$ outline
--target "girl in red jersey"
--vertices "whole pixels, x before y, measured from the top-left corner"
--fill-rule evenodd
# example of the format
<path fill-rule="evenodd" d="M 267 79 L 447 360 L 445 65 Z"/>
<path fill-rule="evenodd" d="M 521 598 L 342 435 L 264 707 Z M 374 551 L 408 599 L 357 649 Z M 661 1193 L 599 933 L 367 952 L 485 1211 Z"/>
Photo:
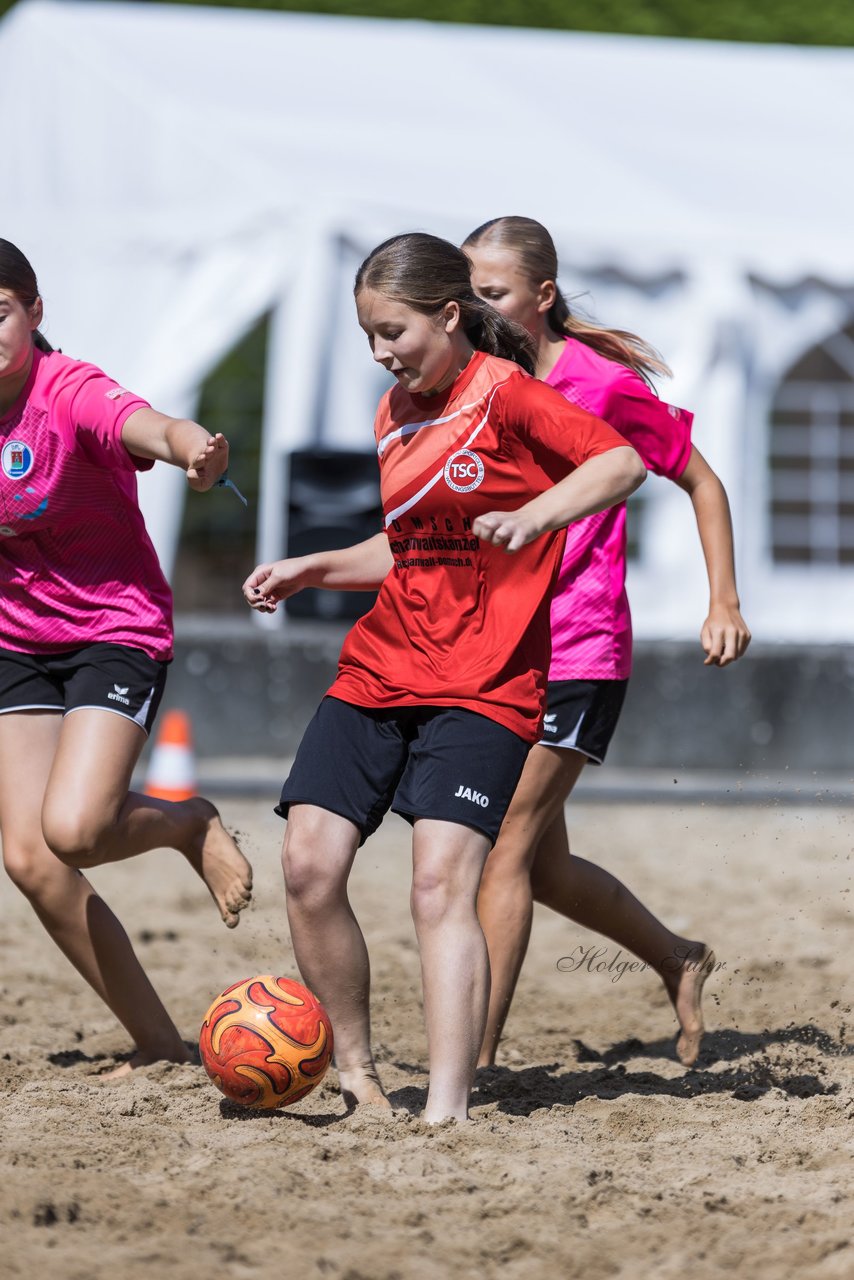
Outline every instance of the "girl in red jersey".
<path fill-rule="evenodd" d="M 621 500 L 639 484 L 644 469 L 637 455 L 615 431 L 528 375 L 515 360 L 531 363 L 528 337 L 473 295 L 466 256 L 446 241 L 415 233 L 385 242 L 366 259 L 355 278 L 356 311 L 375 357 L 397 380 L 379 404 L 375 427 L 386 530 L 358 547 L 261 565 L 243 584 L 248 604 L 265 611 L 305 586 L 379 591 L 376 606 L 352 628 L 342 648 L 338 676 L 304 736 L 277 811 L 288 818 L 283 857 L 291 932 L 300 972 L 330 1012 L 336 1039 L 336 1063 L 346 1101 L 385 1103 L 370 1048 L 368 955 L 347 896 L 347 879 L 357 849 L 390 808 L 413 823 L 412 910 L 420 947 L 430 1066 L 425 1120 L 465 1119 L 490 988 L 487 952 L 474 907 L 481 872 L 531 745 L 539 738 L 549 645 L 548 601 L 568 522 Z"/>
<path fill-rule="evenodd" d="M 587 760 L 601 764 L 618 718 L 630 672 L 631 630 L 625 587 L 625 507 L 621 504 L 575 523 L 568 532 L 565 554 L 552 604 L 552 651 L 545 736 L 530 753 L 499 838 L 486 863 L 477 906 L 489 949 L 492 978 L 489 1013 L 479 1065 L 492 1065 L 527 946 L 534 899 L 633 952 L 660 975 L 681 1024 L 676 1052 L 685 1066 L 696 1060 L 703 1031 L 701 992 L 715 959 L 702 941 L 684 938 L 666 928 L 612 875 L 582 858 L 570 857 L 563 807 Z M 734 573 L 731 523 L 725 489 L 689 438 L 693 415 L 659 400 L 647 381 L 652 373 L 669 373 L 652 350 L 631 334 L 603 329 L 572 316 L 557 286 L 558 263 L 553 241 L 544 226 L 528 218 L 504 217 L 482 225 L 465 240 L 475 291 L 504 315 L 523 325 L 536 345 L 536 373 L 571 402 L 595 411 L 634 445 L 649 468 L 673 480 L 690 495 L 709 575 L 710 607 L 700 634 L 708 665 L 726 666 L 744 653 L 751 637 L 740 613 Z"/>
<path fill-rule="evenodd" d="M 0 239 L 0 795 L 0 832 L 6 871 L 30 902 L 51 937 L 133 1037 L 135 1051 L 118 1074 L 155 1059 L 188 1060 L 181 1037 L 144 973 L 121 925 L 81 871 L 166 846 L 180 851 L 205 881 L 226 924 L 233 927 L 250 896 L 251 870 L 210 803 L 201 799 L 172 803 L 128 792 L 131 775 L 156 714 L 172 652 L 171 597 L 137 506 L 135 473 L 162 459 L 184 469 L 192 489 L 207 490 L 224 476 L 228 445 L 195 423 L 166 417 L 89 365 L 52 351 L 38 331 L 43 309 L 33 268 L 16 246 Z"/>

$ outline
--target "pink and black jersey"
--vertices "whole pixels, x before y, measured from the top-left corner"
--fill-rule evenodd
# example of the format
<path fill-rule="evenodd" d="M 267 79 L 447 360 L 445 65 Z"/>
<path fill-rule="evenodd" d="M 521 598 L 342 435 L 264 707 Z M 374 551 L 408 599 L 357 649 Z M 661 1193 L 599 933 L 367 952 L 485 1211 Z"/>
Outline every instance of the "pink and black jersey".
<path fill-rule="evenodd" d="M 122 427 L 129 415 L 148 403 L 117 385 L 96 367 L 58 354 L 35 351 L 29 380 L 15 405 L 0 421 L 0 647 L 33 654 L 56 653 L 97 642 L 134 646 L 158 661 L 168 659 L 172 653 L 171 594 L 145 528 L 137 500 L 136 472 L 154 464 L 131 455 L 121 440 Z"/>
<path fill-rule="evenodd" d="M 574 523 L 568 528 L 565 550 L 552 603 L 552 657 L 549 675 L 550 680 L 626 679 L 630 674 L 632 645 L 631 619 L 626 591 L 626 509 L 624 503 Z M 568 400 L 607 421 L 639 454 L 649 470 L 672 479 L 680 477 L 690 458 L 692 413 L 661 401 L 637 373 L 569 337 L 557 362 L 545 380 Z"/>
<path fill-rule="evenodd" d="M 394 563 L 372 610 L 353 627 L 342 649 L 338 677 L 328 692 L 345 701 L 368 707 L 427 705 L 463 707 L 489 717 L 531 743 L 539 737 L 550 646 L 549 602 L 564 543 L 564 532 L 546 534 L 512 555 L 473 536 L 474 518 L 490 510 L 516 510 L 589 458 L 626 443 L 612 428 L 587 412 L 567 404 L 565 399 L 511 362 L 477 352 L 447 392 L 426 398 L 394 386 L 381 401 L 375 423 L 384 516 Z"/>

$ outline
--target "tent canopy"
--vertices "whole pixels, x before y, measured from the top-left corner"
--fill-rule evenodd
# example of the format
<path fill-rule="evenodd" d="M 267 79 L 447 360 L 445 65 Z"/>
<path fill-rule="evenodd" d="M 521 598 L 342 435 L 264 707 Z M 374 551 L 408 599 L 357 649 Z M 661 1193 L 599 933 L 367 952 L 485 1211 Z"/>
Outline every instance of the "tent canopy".
<path fill-rule="evenodd" d="M 744 384 L 721 354 L 727 334 L 753 326 L 756 361 L 792 355 L 849 317 L 854 286 L 854 167 L 848 162 L 854 129 L 854 50 L 756 46 L 144 4 L 23 0 L 0 23 L 0 114 L 6 123 L 1 230 L 31 257 L 44 291 L 48 336 L 68 352 L 94 361 L 168 412 L 192 414 L 201 380 L 262 312 L 274 310 L 265 463 L 318 435 L 317 386 L 326 381 L 327 443 L 366 441 L 376 381 L 346 295 L 358 257 L 389 234 L 421 227 L 457 240 L 491 216 L 519 212 L 542 220 L 556 236 L 567 284 L 592 286 L 600 319 L 639 331 L 662 348 L 678 375 L 667 397 L 734 421 L 702 438 L 739 504 L 740 469 L 731 433 L 745 426 Z M 147 480 L 144 501 L 162 557 L 169 564 L 180 510 L 178 479 Z M 271 479 L 261 511 L 261 553 L 280 550 L 282 485 Z M 750 289 L 756 280 L 780 300 L 763 313 Z M 813 290 L 795 305 L 786 292 Z M 660 625 L 680 630 L 677 614 Z"/>
<path fill-rule="evenodd" d="M 786 278 L 845 267 L 854 279 L 854 246 L 850 232 L 854 176 L 847 161 L 854 122 L 854 51 L 697 42 L 157 5 L 24 0 L 2 23 L 3 96 L 29 113 L 30 128 L 8 132 L 4 149 L 17 213 L 38 223 L 56 214 L 113 238 L 118 221 L 128 243 L 191 251 L 218 237 L 295 219 L 320 207 L 334 210 L 346 226 L 359 217 L 394 223 L 475 222 L 516 201 L 593 255 L 645 274 L 707 252 L 737 256 L 759 271 Z M 33 166 L 35 137 L 41 162 Z"/>

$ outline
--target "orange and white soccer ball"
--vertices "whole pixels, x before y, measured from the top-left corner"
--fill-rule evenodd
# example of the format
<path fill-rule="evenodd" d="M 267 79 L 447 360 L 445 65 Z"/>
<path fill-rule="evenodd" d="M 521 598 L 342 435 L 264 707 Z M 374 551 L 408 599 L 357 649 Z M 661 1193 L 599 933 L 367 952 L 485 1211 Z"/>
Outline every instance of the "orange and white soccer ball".
<path fill-rule="evenodd" d="M 200 1029 L 199 1046 L 202 1063 L 212 1081 L 230 1100 L 255 1109 L 271 1109 L 289 1105 L 306 1096 L 322 1079 L 333 1056 L 333 1031 L 324 1007 L 306 987 L 288 978 L 264 975 L 236 982 L 213 1000 Z"/>

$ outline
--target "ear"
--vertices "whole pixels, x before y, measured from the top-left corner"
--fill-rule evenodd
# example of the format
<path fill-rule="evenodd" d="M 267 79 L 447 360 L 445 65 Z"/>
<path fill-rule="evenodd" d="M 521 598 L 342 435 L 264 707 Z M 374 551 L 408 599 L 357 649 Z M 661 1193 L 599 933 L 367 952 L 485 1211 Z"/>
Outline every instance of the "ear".
<path fill-rule="evenodd" d="M 37 330 L 42 321 L 43 317 L 43 305 L 41 297 L 37 297 L 35 302 L 30 310 L 30 321 L 32 330 Z"/>
<path fill-rule="evenodd" d="M 537 291 L 537 311 L 540 313 L 545 313 L 549 311 L 554 304 L 557 294 L 557 288 L 555 280 L 545 280 L 539 287 Z"/>
<path fill-rule="evenodd" d="M 547 313 L 554 304 L 557 294 L 556 282 L 552 280 L 547 280 L 540 285 L 537 294 L 537 309 L 538 313 Z"/>
<path fill-rule="evenodd" d="M 450 335 L 458 328 L 461 314 L 459 303 L 453 300 L 445 304 L 442 313 L 442 323 L 446 333 Z"/>

